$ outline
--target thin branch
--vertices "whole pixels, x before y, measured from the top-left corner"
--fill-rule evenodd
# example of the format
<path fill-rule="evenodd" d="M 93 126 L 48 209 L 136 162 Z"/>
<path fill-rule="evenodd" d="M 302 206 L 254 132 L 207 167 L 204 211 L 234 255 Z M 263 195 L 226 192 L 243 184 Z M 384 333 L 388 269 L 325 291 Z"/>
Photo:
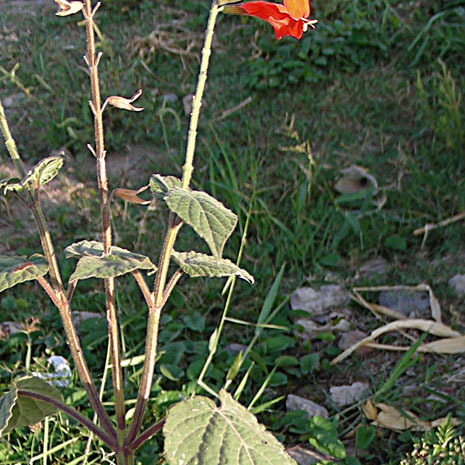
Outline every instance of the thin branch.
<path fill-rule="evenodd" d="M 139 270 L 136 270 L 132 272 L 132 273 L 139 287 L 140 288 L 145 300 L 148 307 L 149 308 L 151 308 L 154 304 L 153 296 L 150 291 L 145 280 Z"/>
<path fill-rule="evenodd" d="M 167 419 L 165 418 L 153 425 L 148 428 L 139 435 L 129 446 L 131 450 L 135 451 L 141 446 L 148 440 L 160 431 L 161 431 Z"/>
<path fill-rule="evenodd" d="M 61 306 L 60 305 L 59 297 L 58 296 L 53 289 L 46 279 L 42 276 L 37 278 L 38 283 L 39 283 L 48 295 L 55 305 L 57 307 Z"/>
<path fill-rule="evenodd" d="M 90 73 L 92 96 L 91 108 L 94 115 L 94 128 L 96 145 L 95 150 L 97 162 L 97 175 L 101 206 L 102 232 L 104 255 L 109 255 L 112 243 L 112 236 L 110 214 L 109 190 L 105 157 L 104 135 L 98 66 L 101 56 L 96 54 L 94 27 L 94 17 L 100 5 L 99 1 L 93 10 L 91 0 L 86 0 L 83 11 L 86 22 L 87 48 L 87 55 Z M 125 430 L 125 409 L 123 375 L 121 365 L 121 351 L 116 308 L 115 278 L 104 279 L 109 337 L 111 349 L 112 369 L 112 377 L 115 400 L 115 405 L 118 429 L 121 432 Z"/>
<path fill-rule="evenodd" d="M 75 409 L 54 398 L 42 395 L 38 393 L 21 389 L 17 389 L 18 396 L 32 398 L 45 402 L 59 409 L 86 427 L 106 444 L 114 450 L 118 450 L 119 446 L 115 438 L 108 435 L 103 431 L 94 423 Z"/>

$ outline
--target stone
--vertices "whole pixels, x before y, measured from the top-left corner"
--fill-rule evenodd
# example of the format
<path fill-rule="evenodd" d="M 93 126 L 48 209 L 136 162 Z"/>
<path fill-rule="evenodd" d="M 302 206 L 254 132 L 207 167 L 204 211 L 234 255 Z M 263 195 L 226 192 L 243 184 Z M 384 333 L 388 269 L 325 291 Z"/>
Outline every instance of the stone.
<path fill-rule="evenodd" d="M 194 94 L 188 94 L 182 99 L 184 111 L 186 115 L 190 115 L 192 111 Z"/>
<path fill-rule="evenodd" d="M 318 463 L 320 463 L 320 459 L 316 457 L 313 452 L 299 445 L 297 445 L 287 449 L 286 448 L 286 452 L 296 461 L 298 465 L 312 465 Z"/>
<path fill-rule="evenodd" d="M 387 307 L 403 314 L 409 318 L 430 318 L 430 301 L 428 292 L 423 292 L 400 289 L 396 289 L 394 290 L 384 291 L 380 292 L 378 300 L 379 304 L 385 307 Z"/>
<path fill-rule="evenodd" d="M 349 331 L 342 334 L 338 343 L 338 348 L 344 351 L 366 337 L 367 337 L 367 334 L 360 330 L 351 330 L 353 331 Z"/>
<path fill-rule="evenodd" d="M 288 411 L 292 411 L 301 410 L 307 412 L 309 418 L 312 418 L 314 416 L 319 416 L 327 419 L 329 417 L 329 413 L 325 407 L 321 406 L 310 400 L 301 397 L 296 395 L 289 394 L 286 401 L 286 407 Z"/>
<path fill-rule="evenodd" d="M 303 287 L 296 290 L 294 292 L 291 296 L 291 308 L 294 310 L 303 310 L 309 312 L 312 317 L 328 314 L 332 309 L 339 308 L 347 303 L 349 299 L 349 295 L 346 289 L 339 285 L 322 285 L 319 291 L 309 287 Z"/>
<path fill-rule="evenodd" d="M 224 350 L 234 355 L 236 355 L 240 353 L 240 352 L 244 352 L 247 350 L 247 346 L 242 344 L 236 343 L 232 343 L 227 346 L 226 346 Z"/>
<path fill-rule="evenodd" d="M 335 325 L 331 322 L 324 325 L 321 325 L 309 319 L 300 319 L 295 322 L 299 325 L 302 326 L 304 330 L 301 334 L 302 339 L 306 340 L 310 340 L 315 338 L 319 333 L 326 332 L 344 332 L 349 331 L 350 327 L 350 323 L 344 319 L 339 320 Z"/>
<path fill-rule="evenodd" d="M 335 386 L 330 386 L 330 395 L 332 400 L 337 406 L 342 407 L 352 404 L 360 400 L 365 392 L 370 389 L 367 383 L 360 382 L 356 382 L 351 385 Z"/>
<path fill-rule="evenodd" d="M 458 274 L 454 276 L 449 280 L 449 285 L 457 296 L 461 298 L 465 297 L 465 275 L 463 274 Z"/>

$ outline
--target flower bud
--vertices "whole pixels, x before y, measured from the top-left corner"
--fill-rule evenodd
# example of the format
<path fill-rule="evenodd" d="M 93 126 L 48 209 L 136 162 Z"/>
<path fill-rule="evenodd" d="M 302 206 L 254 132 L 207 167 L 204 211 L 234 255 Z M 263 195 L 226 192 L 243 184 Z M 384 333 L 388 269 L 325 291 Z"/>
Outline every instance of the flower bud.
<path fill-rule="evenodd" d="M 144 109 L 141 107 L 136 107 L 131 104 L 142 94 L 142 89 L 138 90 L 130 99 L 119 96 L 112 96 L 107 99 L 106 103 L 120 109 L 123 109 L 131 111 L 141 111 Z"/>
<path fill-rule="evenodd" d="M 55 0 L 55 1 L 58 5 L 60 9 L 56 14 L 58 16 L 66 16 L 74 14 L 82 10 L 84 5 L 81 1 L 72 1 L 70 2 L 66 0 Z"/>

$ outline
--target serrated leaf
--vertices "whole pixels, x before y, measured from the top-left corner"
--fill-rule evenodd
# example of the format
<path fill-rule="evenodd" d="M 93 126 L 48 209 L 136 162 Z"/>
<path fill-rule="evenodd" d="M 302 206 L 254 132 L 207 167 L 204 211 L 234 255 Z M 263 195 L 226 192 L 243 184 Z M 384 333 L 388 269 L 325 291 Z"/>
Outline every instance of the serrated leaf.
<path fill-rule="evenodd" d="M 28 377 L 14 382 L 10 390 L 0 400 L 0 434 L 7 433 L 16 428 L 35 424 L 48 416 L 55 414 L 58 409 L 46 402 L 33 398 L 18 395 L 18 391 L 26 391 L 41 395 L 49 398 L 62 400 L 61 392 L 55 387 L 38 378 Z"/>
<path fill-rule="evenodd" d="M 215 257 L 193 251 L 187 252 L 180 252 L 172 251 L 172 256 L 174 260 L 181 268 L 185 273 L 192 277 L 198 277 L 202 276 L 213 277 L 222 277 L 235 275 L 253 284 L 254 280 L 253 276 L 227 259 Z"/>
<path fill-rule="evenodd" d="M 221 404 L 219 408 L 211 399 L 201 396 L 197 396 L 177 404 L 169 410 L 167 418 L 163 431 L 165 438 L 165 452 L 168 463 L 179 465 L 295 465 L 295 461 L 287 455 L 281 443 L 259 423 L 254 415 L 234 400 L 230 394 L 223 390 L 219 394 Z"/>
<path fill-rule="evenodd" d="M 109 255 L 103 257 L 103 244 L 97 241 L 87 241 L 85 240 L 78 243 L 72 244 L 65 249 L 65 254 L 67 258 L 79 258 L 76 268 L 69 281 L 85 279 L 93 277 L 101 279 L 120 276 L 138 269 L 150 270 L 152 272 L 156 272 L 156 267 L 149 258 L 143 255 L 137 254 L 116 246 L 111 247 Z"/>
<path fill-rule="evenodd" d="M 24 256 L 16 256 L 12 257 L 3 255 L 0 255 L 0 292 L 12 287 L 20 283 L 36 279 L 41 276 L 45 275 L 48 271 L 48 263 L 42 255 L 38 254 L 34 254 L 28 258 Z"/>
<path fill-rule="evenodd" d="M 25 177 L 20 183 L 25 186 L 30 184 L 39 185 L 43 185 L 49 182 L 54 179 L 63 165 L 64 161 L 64 155 L 54 156 L 45 158 L 40 161 L 27 173 Z"/>
<path fill-rule="evenodd" d="M 157 174 L 151 176 L 149 185 L 153 196 L 159 199 L 163 199 L 169 190 L 174 187 L 181 187 L 182 181 L 174 176 L 164 176 Z"/>
<path fill-rule="evenodd" d="M 221 256 L 226 241 L 233 231 L 237 223 L 237 216 L 218 201 L 206 193 L 198 191 L 188 191 L 178 187 L 174 187 L 169 189 L 165 197 L 165 200 L 169 208 L 194 229 L 198 235 L 206 241 L 213 255 L 217 257 Z"/>

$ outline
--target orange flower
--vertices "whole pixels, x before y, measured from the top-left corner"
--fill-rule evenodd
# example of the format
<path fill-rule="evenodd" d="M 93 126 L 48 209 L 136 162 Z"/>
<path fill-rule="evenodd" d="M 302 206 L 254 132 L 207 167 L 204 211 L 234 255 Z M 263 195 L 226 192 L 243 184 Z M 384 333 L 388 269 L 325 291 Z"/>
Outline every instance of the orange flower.
<path fill-rule="evenodd" d="M 247 15 L 257 17 L 263 19 L 271 24 L 275 30 L 276 36 L 279 40 L 285 36 L 289 36 L 301 39 L 303 33 L 307 31 L 309 27 L 315 29 L 315 25 L 318 20 L 309 19 L 311 10 L 310 0 L 284 0 L 284 5 L 263 1 L 254 1 L 245 3 L 240 5 L 224 7 L 224 13 Z"/>

